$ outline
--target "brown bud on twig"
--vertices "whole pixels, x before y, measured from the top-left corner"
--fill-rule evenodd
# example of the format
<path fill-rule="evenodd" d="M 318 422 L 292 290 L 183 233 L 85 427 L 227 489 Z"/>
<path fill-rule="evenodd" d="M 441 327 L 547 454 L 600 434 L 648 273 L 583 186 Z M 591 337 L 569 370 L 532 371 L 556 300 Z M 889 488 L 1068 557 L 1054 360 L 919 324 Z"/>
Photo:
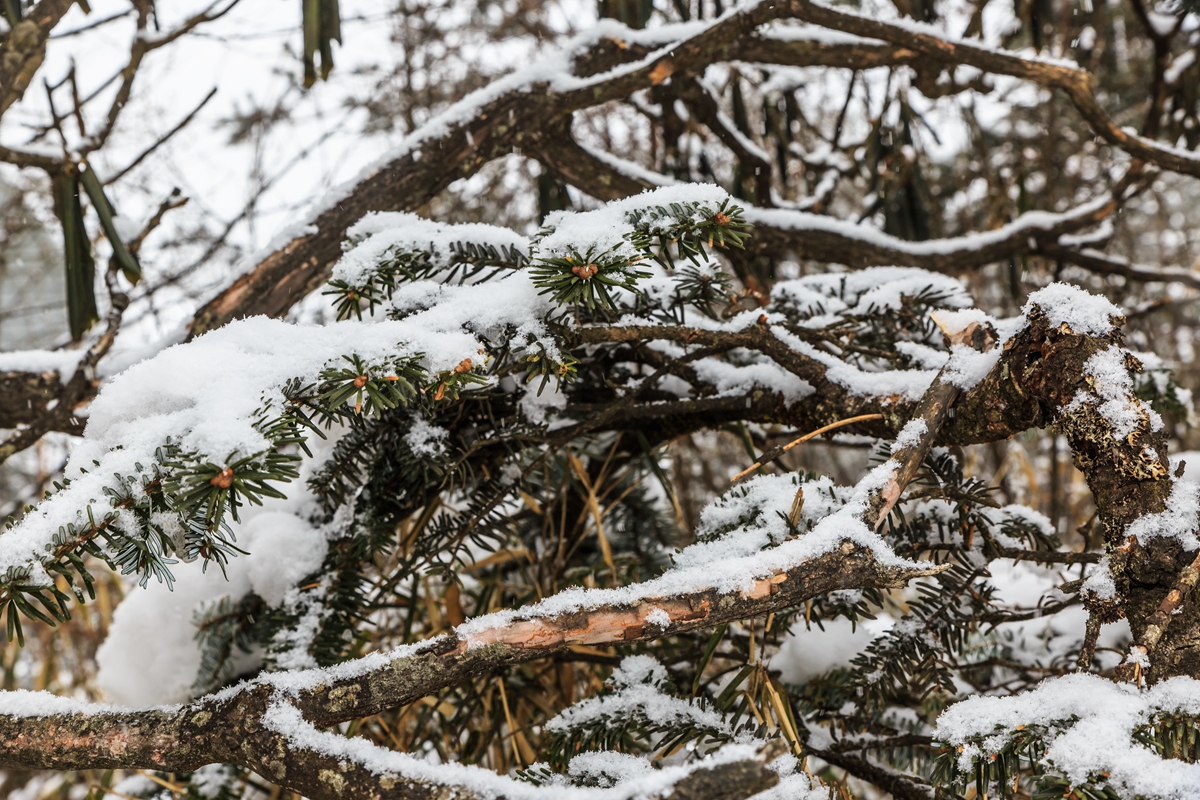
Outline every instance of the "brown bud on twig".
<path fill-rule="evenodd" d="M 594 264 L 587 264 L 585 265 L 577 265 L 572 268 L 572 272 L 581 280 L 590 280 L 598 271 L 598 267 Z"/>
<path fill-rule="evenodd" d="M 233 470 L 227 467 L 210 480 L 210 484 L 221 489 L 228 489 L 232 485 L 233 479 Z"/>
<path fill-rule="evenodd" d="M 355 378 L 353 383 L 355 387 L 360 389 L 364 387 L 368 380 L 368 377 L 365 375 L 360 375 Z"/>
<path fill-rule="evenodd" d="M 468 371 L 472 368 L 472 361 L 470 358 L 466 358 L 457 365 L 453 370 L 453 374 L 462 374 Z"/>

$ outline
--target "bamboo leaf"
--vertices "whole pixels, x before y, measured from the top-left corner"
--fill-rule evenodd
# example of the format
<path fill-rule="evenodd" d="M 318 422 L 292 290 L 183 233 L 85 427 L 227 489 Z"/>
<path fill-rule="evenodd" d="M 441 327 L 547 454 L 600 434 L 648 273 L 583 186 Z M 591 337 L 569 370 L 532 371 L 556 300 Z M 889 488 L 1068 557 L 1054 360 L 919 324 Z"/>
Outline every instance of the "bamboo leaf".
<path fill-rule="evenodd" d="M 123 242 L 116 228 L 114 219 L 116 212 L 104 193 L 103 188 L 94 171 L 89 167 L 81 172 L 81 182 L 99 216 L 102 228 L 113 250 L 114 256 L 127 280 L 136 285 L 141 277 L 141 266 Z"/>
<path fill-rule="evenodd" d="M 64 172 L 54 178 L 57 211 L 62 224 L 69 327 L 72 340 L 79 341 L 90 327 L 99 320 L 95 296 L 95 267 L 84 225 L 82 207 L 79 195 L 79 181 L 76 175 Z"/>

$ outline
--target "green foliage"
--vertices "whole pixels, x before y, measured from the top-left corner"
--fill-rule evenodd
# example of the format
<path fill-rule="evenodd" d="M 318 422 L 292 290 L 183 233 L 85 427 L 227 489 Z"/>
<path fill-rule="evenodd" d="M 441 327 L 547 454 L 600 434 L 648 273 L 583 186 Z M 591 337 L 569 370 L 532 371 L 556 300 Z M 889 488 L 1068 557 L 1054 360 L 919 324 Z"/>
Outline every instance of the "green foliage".
<path fill-rule="evenodd" d="M 141 277 L 141 268 L 136 258 L 132 255 L 118 232 L 114 219 L 116 212 L 103 190 L 103 186 L 90 166 L 85 164 L 80 173 L 80 182 L 87 193 L 101 223 L 102 229 L 113 251 L 113 257 L 128 281 L 136 286 Z"/>
<path fill-rule="evenodd" d="M 664 376 L 691 383 L 697 398 L 716 397 L 717 389 L 689 372 L 694 357 L 723 358 L 728 365 L 757 364 L 754 352 L 692 349 L 681 359 L 638 341 L 577 345 L 578 324 L 594 321 L 683 325 L 695 313 L 718 320 L 743 312 L 729 277 L 710 258 L 714 248 L 741 248 L 749 229 L 738 208 L 684 203 L 632 212 L 621 244 L 608 250 L 572 250 L 563 258 L 539 257 L 470 242 L 455 243 L 451 256 L 405 247 L 388 250 L 359 286 L 333 281 L 330 288 L 340 320 L 373 312 L 408 281 L 481 281 L 521 268 L 559 307 L 541 319 L 490 327 L 465 320 L 480 349 L 451 369 L 432 371 L 421 352 L 371 359 L 352 352 L 262 401 L 253 423 L 265 441 L 255 453 L 199 453 L 168 441 L 153 464 L 116 480 L 105 498 L 59 536 L 45 566 L 66 581 L 66 592 L 14 573 L 0 583 L 12 635 L 19 635 L 19 617 L 65 619 L 69 600 L 92 590 L 84 559 L 91 555 L 143 580 L 169 581 L 177 558 L 223 565 L 238 552 L 228 527 L 247 506 L 281 495 L 281 484 L 295 480 L 311 437 L 338 433 L 308 482 L 319 507 L 310 520 L 328 536 L 325 561 L 273 607 L 258 597 L 223 598 L 199 610 L 195 622 L 203 660 L 194 691 L 206 692 L 234 679 L 238 653 L 260 647 L 266 670 L 332 664 L 370 649 L 437 636 L 465 615 L 530 603 L 573 586 L 623 586 L 651 578 L 669 564 L 671 548 L 687 538 L 684 516 L 661 457 L 675 425 L 593 428 L 594 420 L 630 399 L 679 402 Z M 1056 779 L 1039 761 L 1045 743 L 1034 731 L 967 775 L 928 736 L 930 723 L 966 682 L 984 692 L 1012 685 L 1011 642 L 993 628 L 1019 616 L 999 601 L 986 566 L 989 559 L 1061 547 L 1037 521 L 999 509 L 987 484 L 968 477 L 950 451 L 935 450 L 880 533 L 902 557 L 933 560 L 949 568 L 900 596 L 872 589 L 832 592 L 797 608 L 636 646 L 662 663 L 669 678 L 634 687 L 608 682 L 599 699 L 647 690 L 679 713 L 670 720 L 627 705 L 556 727 L 546 722 L 600 685 L 616 659 L 612 652 L 588 649 L 447 688 L 437 702 L 382 715 L 372 736 L 396 746 L 414 730 L 444 759 L 493 763 L 497 752 L 519 751 L 526 736 L 549 762 L 524 776 L 548 782 L 578 753 L 603 750 L 691 759 L 722 743 L 784 735 L 794 748 L 861 745 L 879 767 L 932 773 L 941 793 L 996 785 L 1050 791 Z M 958 301 L 933 277 L 926 287 L 914 282 L 901 303 L 865 307 L 846 281 L 828 284 L 832 318 L 810 297 L 777 297 L 763 311 L 801 340 L 834 352 L 865 371 L 912 367 L 922 351 L 944 347 L 928 311 Z M 792 686 L 771 670 L 769 653 L 790 629 L 869 620 L 884 610 L 898 621 L 849 663 Z M 798 473 L 793 479 L 812 507 L 839 506 L 849 491 Z M 569 410 L 553 428 L 540 419 L 533 400 L 554 379 Z M 1146 733 L 1167 753 L 1194 754 L 1195 735 L 1177 724 L 1178 734 Z M 779 529 L 780 540 L 807 535 L 816 521 L 798 504 Z M 741 518 L 697 534 L 705 540 L 730 535 L 762 511 L 748 508 Z M 1101 779 L 1077 795 L 1103 797 Z M 727 497 L 745 501 L 749 489 L 736 485 Z M 396 306 L 387 315 L 402 318 L 415 308 Z"/>
<path fill-rule="evenodd" d="M 531 276 L 535 285 L 541 289 L 540 294 L 549 294 L 556 304 L 583 305 L 590 309 L 600 307 L 616 311 L 617 304 L 609 290 L 613 288 L 635 289 L 638 280 L 651 276 L 648 272 L 636 269 L 637 258 L 632 259 L 621 254 L 622 247 L 618 246 L 602 253 L 593 247 L 582 253 L 572 248 L 569 255 L 561 257 L 539 257 L 531 269 Z"/>
<path fill-rule="evenodd" d="M 338 0 L 301 0 L 302 6 L 303 57 L 304 71 L 304 87 L 311 87 L 319 77 L 323 80 L 327 79 L 333 67 L 332 46 L 333 41 L 341 43 L 340 12 Z M 319 52 L 321 62 L 319 72 L 314 59 Z"/>
<path fill-rule="evenodd" d="M 715 303 L 728 299 L 728 279 L 718 277 L 719 271 L 703 271 L 709 260 L 708 249 L 732 247 L 742 249 L 751 228 L 742 215 L 742 209 L 725 200 L 713 213 L 702 203 L 677 203 L 634 210 L 625 215 L 630 228 L 623 242 L 607 250 L 592 247 L 583 252 L 572 248 L 565 256 L 538 256 L 530 273 L 535 284 L 557 304 L 583 306 L 590 310 L 618 311 L 618 304 L 609 290 L 619 288 L 635 292 L 639 280 L 650 277 L 650 273 L 636 268 L 639 262 L 650 258 L 671 272 L 677 269 L 677 258 L 691 263 L 678 278 L 673 307 L 693 304 L 708 316 L 716 316 Z M 636 253 L 631 257 L 628 246 Z"/>
<path fill-rule="evenodd" d="M 369 273 L 364 282 L 353 285 L 341 279 L 330 280 L 322 294 L 334 297 L 337 317 L 340 321 L 352 317 L 362 319 L 364 308 L 370 315 L 379 306 L 391 298 L 399 284 L 420 280 L 437 279 L 447 283 L 484 282 L 506 271 L 524 268 L 529 262 L 528 256 L 516 248 L 463 240 L 451 243 L 449 257 L 444 261 L 427 250 L 396 247 L 389 250 Z"/>
<path fill-rule="evenodd" d="M 99 319 L 95 295 L 95 266 L 91 251 L 91 244 L 86 231 L 80 197 L 79 177 L 74 171 L 65 170 L 54 177 L 55 211 L 62 225 L 64 258 L 65 262 L 68 317 L 70 333 L 73 341 L 79 341 L 90 327 Z"/>
<path fill-rule="evenodd" d="M 224 516 L 228 511 L 234 520 L 238 520 L 238 509 L 248 503 L 261 506 L 263 498 L 286 498 L 271 482 L 291 481 L 299 476 L 298 464 L 301 459 L 298 455 L 269 450 L 242 457 L 233 454 L 223 463 L 217 463 L 198 453 L 181 451 L 178 447 L 168 445 L 163 464 L 169 475 L 165 480 L 164 488 L 171 498 L 171 503 L 191 528 L 207 533 L 218 530 L 224 523 Z M 208 554 L 202 550 L 195 553 L 207 558 Z"/>
<path fill-rule="evenodd" d="M 129 281 L 135 285 L 141 278 L 141 267 L 119 235 L 114 219 L 117 213 L 109 201 L 97 176 L 86 162 L 65 168 L 53 177 L 54 207 L 62 227 L 69 329 L 73 341 L 79 341 L 99 318 L 95 294 L 95 264 L 84 219 L 81 190 L 87 194 L 113 251 L 114 260 Z"/>
<path fill-rule="evenodd" d="M 743 249 L 752 227 L 744 218 L 742 209 L 726 198 L 711 214 L 701 203 L 674 203 L 635 210 L 626 217 L 633 230 L 626 238 L 634 248 L 657 261 L 668 269 L 676 269 L 675 258 L 683 258 L 695 265 L 699 265 L 709 260 L 708 250 L 715 247 Z"/>
<path fill-rule="evenodd" d="M 421 354 L 415 354 L 384 365 L 370 365 L 357 355 L 342 357 L 350 366 L 331 366 L 321 371 L 318 391 L 322 405 L 327 413 L 336 412 L 353 400 L 354 413 L 374 416 L 386 409 L 393 409 L 411 402 L 418 396 L 418 388 L 426 379 L 425 372 L 420 366 Z"/>
<path fill-rule="evenodd" d="M 1169 714 L 1159 714 L 1150 723 L 1135 730 L 1133 734 L 1134 741 L 1149 748 L 1164 758 L 1176 759 L 1193 764 L 1200 760 L 1200 716 L 1178 712 Z"/>
<path fill-rule="evenodd" d="M 193 688 L 198 695 L 215 690 L 236 676 L 232 668 L 231 659 L 238 651 L 249 654 L 257 640 L 256 622 L 264 610 L 264 602 L 253 593 L 239 599 L 233 599 L 227 595 L 205 604 L 194 612 L 192 622 L 196 629 L 195 637 L 200 647 L 201 661 Z"/>

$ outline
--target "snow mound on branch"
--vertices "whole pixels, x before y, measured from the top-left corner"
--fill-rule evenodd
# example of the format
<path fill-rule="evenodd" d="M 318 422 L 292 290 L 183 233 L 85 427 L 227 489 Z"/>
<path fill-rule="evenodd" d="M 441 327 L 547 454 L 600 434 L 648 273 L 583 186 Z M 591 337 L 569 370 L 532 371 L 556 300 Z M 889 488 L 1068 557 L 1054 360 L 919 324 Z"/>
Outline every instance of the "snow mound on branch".
<path fill-rule="evenodd" d="M 92 404 L 83 441 L 75 448 L 65 472 L 73 483 L 40 504 L 13 529 L 0 536 L 0 575 L 11 567 L 31 570 L 30 584 L 47 585 L 50 580 L 38 560 L 62 525 L 83 523 L 89 505 L 101 512 L 110 508 L 103 489 L 115 485 L 114 475 L 132 475 L 156 462 L 156 451 L 170 439 L 219 463 L 267 450 L 271 443 L 254 426 L 265 400 L 279 410 L 283 404 L 282 388 L 292 379 L 315 383 L 323 367 L 341 362 L 344 355 L 356 354 L 368 361 L 388 361 L 410 354 L 422 354 L 422 365 L 431 373 L 451 370 L 465 359 L 478 357 L 482 337 L 497 337 L 510 328 L 537 338 L 545 333 L 539 321 L 550 307 L 523 270 L 480 284 L 451 287 L 423 282 L 418 289 L 430 292 L 437 300 L 431 307 L 400 320 L 346 321 L 324 326 L 305 326 L 259 317 L 234 322 L 185 344 L 173 346 L 113 377 Z"/>
<path fill-rule="evenodd" d="M 682 184 L 645 191 L 638 195 L 609 203 L 597 210 L 585 212 L 556 211 L 546 216 L 545 225 L 555 230 L 538 242 L 538 250 L 549 255 L 563 257 L 569 255 L 572 249 L 582 253 L 593 247 L 600 253 L 615 249 L 620 255 L 631 258 L 639 254 L 625 238 L 630 229 L 628 218 L 631 213 L 659 206 L 669 206 L 674 203 L 700 203 L 694 217 L 698 220 L 705 219 L 715 214 L 720 204 L 730 198 L 723 188 L 711 184 Z"/>
<path fill-rule="evenodd" d="M 1151 723 L 1156 716 L 1174 714 L 1200 715 L 1200 681 L 1187 677 L 1176 677 L 1145 689 L 1084 673 L 1049 679 L 1030 692 L 1008 697 L 972 697 L 950 707 L 937 719 L 936 739 L 961 748 L 959 770 L 972 770 L 974 759 L 988 757 L 1003 747 L 1018 726 L 1046 728 L 1046 762 L 1074 783 L 1083 784 L 1090 776 L 1107 772 L 1109 784 L 1122 796 L 1136 796 L 1161 800 L 1183 800 L 1196 797 L 1196 787 L 1200 785 L 1200 765 L 1162 757 L 1133 739 L 1135 731 Z"/>
<path fill-rule="evenodd" d="M 1114 319 L 1123 319 L 1124 311 L 1104 297 L 1070 284 L 1055 282 L 1031 294 L 1022 310 L 1024 315 L 1029 316 L 1035 307 L 1044 313 L 1053 328 L 1066 323 L 1075 334 L 1101 336 L 1109 334 L 1114 329 Z"/>
<path fill-rule="evenodd" d="M 376 268 L 380 261 L 393 252 L 423 251 L 429 254 L 432 264 L 444 268 L 454 263 L 454 244 L 462 242 L 488 245 L 501 249 L 514 249 L 523 254 L 529 254 L 529 240 L 507 228 L 479 223 L 450 224 L 433 221 L 408 212 L 371 212 L 347 230 L 349 240 L 357 243 L 338 261 L 331 278 L 353 285 L 361 285 Z"/>
<path fill-rule="evenodd" d="M 328 544 L 324 533 L 296 515 L 284 512 L 265 512 L 255 516 L 242 527 L 254 549 L 247 559 L 248 577 L 251 589 L 271 606 L 280 606 L 288 592 L 302 580 L 319 569 L 328 550 Z"/>
<path fill-rule="evenodd" d="M 246 557 L 231 559 L 226 568 L 227 579 L 216 567 L 203 571 L 199 563 L 177 565 L 172 569 L 178 579 L 170 592 L 133 589 L 116 609 L 107 637 L 96 653 L 97 671 L 96 684 L 113 703 L 136 707 L 186 702 L 194 696 L 193 685 L 197 678 L 201 662 L 201 652 L 192 617 L 208 603 L 225 596 L 237 600 L 250 590 Z M 257 656 L 246 658 L 235 649 L 235 659 L 241 656 L 239 665 L 248 669 L 258 662 Z"/>
<path fill-rule="evenodd" d="M 302 579 L 319 568 L 327 548 L 325 534 L 294 514 L 277 509 L 254 513 L 235 529 L 238 545 L 249 552 L 229 561 L 224 572 L 210 565 L 206 570 L 199 562 L 174 566 L 176 580 L 173 591 L 165 592 L 159 586 L 132 589 L 116 609 L 108 635 L 97 653 L 97 685 L 109 699 L 121 705 L 138 707 L 185 702 L 195 695 L 193 687 L 201 662 L 201 648 L 195 637 L 194 615 L 224 596 L 235 602 L 253 591 L 271 606 L 280 606 L 287 592 Z M 232 673 L 248 672 L 259 664 L 259 652 L 243 653 L 234 648 Z M 275 501 L 273 509 L 286 504 Z"/>
<path fill-rule="evenodd" d="M 1116 438 L 1124 439 L 1134 432 L 1145 419 L 1148 423 L 1151 431 L 1162 430 L 1163 422 L 1159 414 L 1147 404 L 1136 397 L 1134 382 L 1126 363 L 1127 352 L 1118 347 L 1109 347 L 1092 355 L 1084 365 L 1084 374 L 1095 391 L 1079 391 L 1066 409 L 1073 410 L 1088 402 L 1097 404 L 1099 413 L 1109 423 Z"/>

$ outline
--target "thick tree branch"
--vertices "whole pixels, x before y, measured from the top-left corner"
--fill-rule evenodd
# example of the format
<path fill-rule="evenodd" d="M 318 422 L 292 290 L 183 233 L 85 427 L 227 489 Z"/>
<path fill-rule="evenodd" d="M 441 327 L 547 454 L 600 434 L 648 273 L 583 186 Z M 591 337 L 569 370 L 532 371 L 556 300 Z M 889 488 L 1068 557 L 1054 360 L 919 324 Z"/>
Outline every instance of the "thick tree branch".
<path fill-rule="evenodd" d="M 212 762 L 236 763 L 254 768 L 287 787 L 310 791 L 306 752 L 294 755 L 265 729 L 263 719 L 272 703 L 285 702 L 302 713 L 307 723 L 322 727 L 375 714 L 506 666 L 551 656 L 575 644 L 603 645 L 646 641 L 791 607 L 837 589 L 898 586 L 939 569 L 882 566 L 870 551 L 846 541 L 839 549 L 811 559 L 786 572 L 765 576 L 740 592 L 726 595 L 714 589 L 658 597 L 648 590 L 645 598 L 632 604 L 591 607 L 568 613 L 516 613 L 491 624 L 477 620 L 454 632 L 392 654 L 376 654 L 342 666 L 331 672 L 284 673 L 277 679 L 267 675 L 233 691 L 210 696 L 178 709 L 143 711 L 70 710 L 58 713 L 0 713 L 0 769 L 48 769 L 131 767 L 187 771 Z M 668 624 L 649 621 L 661 619 L 663 612 L 671 618 Z M 417 797 L 425 795 L 400 793 L 386 796 Z"/>

